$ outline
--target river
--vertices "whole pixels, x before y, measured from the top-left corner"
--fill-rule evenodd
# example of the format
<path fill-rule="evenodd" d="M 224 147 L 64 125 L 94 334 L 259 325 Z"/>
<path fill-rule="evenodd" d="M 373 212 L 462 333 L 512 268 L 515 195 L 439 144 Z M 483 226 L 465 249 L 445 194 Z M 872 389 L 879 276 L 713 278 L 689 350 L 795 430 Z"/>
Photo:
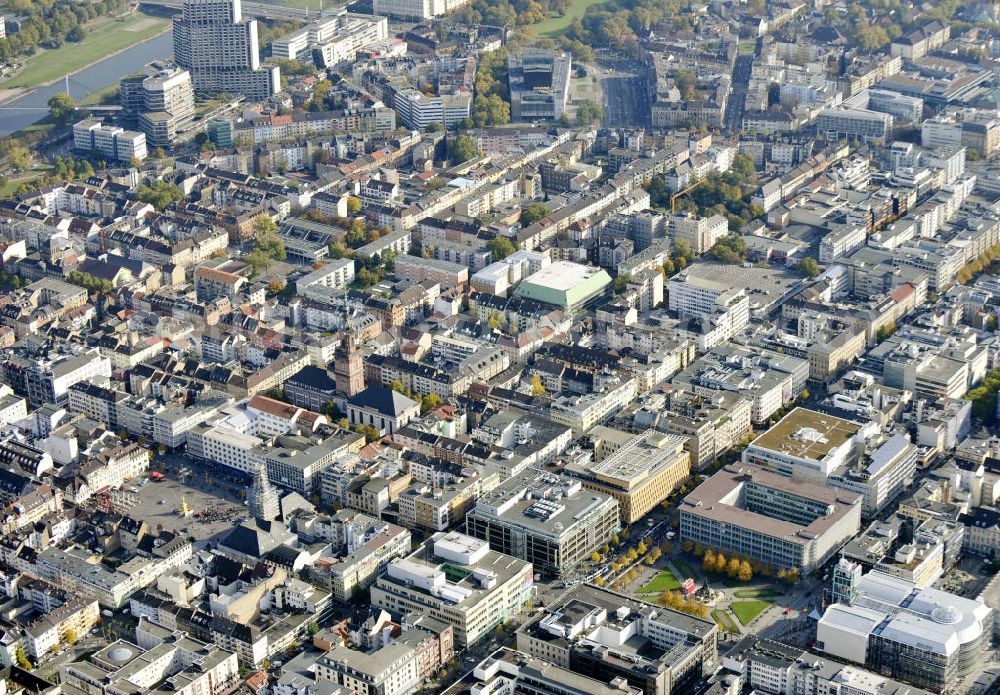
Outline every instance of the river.
<path fill-rule="evenodd" d="M 118 81 L 124 76 L 142 68 L 147 62 L 168 57 L 173 54 L 172 33 L 168 31 L 98 62 L 70 76 L 70 94 L 78 102 L 90 94 Z M 36 107 L 47 108 L 47 102 L 54 95 L 65 90 L 64 80 L 46 86 L 40 87 L 14 100 L 0 104 L 0 137 L 4 137 L 43 118 L 47 112 Z"/>

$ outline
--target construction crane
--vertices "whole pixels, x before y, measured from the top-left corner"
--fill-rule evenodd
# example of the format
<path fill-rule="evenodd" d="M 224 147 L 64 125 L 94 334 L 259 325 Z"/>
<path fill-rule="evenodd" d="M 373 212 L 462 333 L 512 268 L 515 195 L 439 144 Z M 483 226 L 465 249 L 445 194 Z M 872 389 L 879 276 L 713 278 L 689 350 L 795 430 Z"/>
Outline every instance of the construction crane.
<path fill-rule="evenodd" d="M 695 182 L 680 190 L 671 196 L 670 199 L 671 214 L 676 213 L 676 202 L 678 198 L 696 188 L 704 183 L 705 179 L 700 179 Z"/>

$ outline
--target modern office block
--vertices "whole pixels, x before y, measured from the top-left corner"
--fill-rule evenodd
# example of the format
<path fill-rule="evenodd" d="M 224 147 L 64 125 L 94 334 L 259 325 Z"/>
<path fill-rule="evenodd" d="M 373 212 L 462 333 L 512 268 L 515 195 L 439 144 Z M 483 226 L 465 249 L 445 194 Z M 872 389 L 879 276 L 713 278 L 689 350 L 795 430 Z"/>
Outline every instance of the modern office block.
<path fill-rule="evenodd" d="M 560 573 L 570 570 L 588 557 L 596 549 L 607 543 L 620 528 L 617 502 L 609 495 L 583 488 L 581 482 L 567 476 L 525 471 L 482 496 L 466 517 L 466 529 L 470 535 L 488 541 L 493 549 L 531 562 L 537 571 Z"/>
<path fill-rule="evenodd" d="M 940 691 L 980 669 L 992 635 L 992 610 L 979 599 L 969 599 L 932 588 L 920 588 L 912 582 L 878 571 L 872 571 L 862 577 L 856 590 L 840 598 L 854 597 L 850 603 L 835 603 L 829 606 L 818 623 L 816 648 L 838 658 L 862 664 L 873 671 L 924 688 Z"/>
<path fill-rule="evenodd" d="M 466 4 L 469 0 L 373 0 L 373 14 L 406 19 L 413 19 L 417 20 L 428 19 L 448 13 Z"/>
<path fill-rule="evenodd" d="M 234 127 L 232 121 L 225 119 L 211 119 L 207 125 L 207 134 L 210 141 L 220 149 L 227 149 L 233 147 L 234 137 Z"/>
<path fill-rule="evenodd" d="M 371 590 L 371 605 L 387 610 L 397 618 L 415 611 L 453 626 L 456 645 L 471 646 L 491 633 L 496 626 L 513 617 L 530 597 L 533 584 L 532 564 L 492 550 L 486 542 L 455 532 L 438 532 L 412 554 L 391 561 L 385 574 L 380 575 Z"/>
<path fill-rule="evenodd" d="M 832 140 L 846 139 L 851 140 L 862 140 L 869 143 L 877 140 L 884 142 L 891 136 L 894 122 L 893 115 L 863 109 L 834 108 L 821 111 L 816 124 L 817 131 Z"/>
<path fill-rule="evenodd" d="M 511 116 L 513 121 L 557 120 L 564 114 L 567 102 L 572 62 L 572 56 L 566 51 L 559 53 L 547 49 L 527 48 L 510 54 L 508 58 L 508 77 L 511 99 Z"/>
<path fill-rule="evenodd" d="M 194 114 L 194 94 L 190 72 L 176 68 L 165 68 L 144 78 L 142 82 L 143 107 L 137 115 L 140 129 L 146 134 L 148 143 L 154 147 L 171 145 L 180 131 L 192 121 Z"/>
<path fill-rule="evenodd" d="M 618 502 L 622 524 L 632 524 L 640 520 L 668 496 L 690 474 L 690 453 L 686 451 L 684 438 L 651 430 L 632 436 L 628 442 L 602 460 L 595 462 L 588 461 L 584 464 L 569 464 L 566 469 L 567 473 L 581 480 L 585 488 L 611 495 Z"/>
<path fill-rule="evenodd" d="M 517 632 L 517 649 L 583 676 L 640 689 L 644 695 L 682 695 L 698 692 L 698 684 L 717 669 L 719 628 L 713 621 L 658 606 L 589 584 L 578 584 L 528 620 Z"/>
<path fill-rule="evenodd" d="M 428 96 L 413 88 L 406 88 L 393 93 L 392 105 L 403 125 L 409 128 L 424 130 L 433 123 L 442 123 L 446 127 L 451 127 L 470 117 L 472 100 L 471 94 L 466 92 L 436 96 Z"/>
<path fill-rule="evenodd" d="M 704 482 L 684 499 L 680 508 L 680 538 L 737 555 L 749 557 L 778 569 L 798 568 L 805 573 L 821 565 L 857 533 L 860 526 L 861 496 L 786 477 L 750 466 L 727 466 Z"/>

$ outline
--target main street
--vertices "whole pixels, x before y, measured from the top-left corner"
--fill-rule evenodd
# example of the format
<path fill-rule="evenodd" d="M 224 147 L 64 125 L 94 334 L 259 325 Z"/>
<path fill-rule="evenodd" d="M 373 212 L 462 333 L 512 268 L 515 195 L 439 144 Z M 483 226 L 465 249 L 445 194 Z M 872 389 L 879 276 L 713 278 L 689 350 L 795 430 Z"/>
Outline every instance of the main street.
<path fill-rule="evenodd" d="M 731 132 L 738 132 L 741 128 L 749 82 L 752 73 L 753 55 L 743 54 L 736 58 L 732 74 L 731 91 L 724 114 L 724 125 Z"/>

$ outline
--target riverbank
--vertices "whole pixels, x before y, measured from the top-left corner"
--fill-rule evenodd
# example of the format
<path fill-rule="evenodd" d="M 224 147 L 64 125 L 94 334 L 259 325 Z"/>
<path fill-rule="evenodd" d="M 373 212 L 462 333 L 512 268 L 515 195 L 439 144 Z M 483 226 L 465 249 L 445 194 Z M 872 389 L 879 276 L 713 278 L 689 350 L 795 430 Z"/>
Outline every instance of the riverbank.
<path fill-rule="evenodd" d="M 70 96 L 79 102 L 85 101 L 88 96 L 117 82 L 123 77 L 133 73 L 151 61 L 168 58 L 173 54 L 172 36 L 169 28 L 150 38 L 107 56 L 100 60 L 77 70 L 70 81 Z M 8 99 L 0 113 L 0 137 L 5 137 L 42 119 L 48 112 L 47 102 L 54 95 L 65 90 L 61 79 L 53 83 L 32 89 L 13 99 Z"/>
<path fill-rule="evenodd" d="M 3 104 L 8 101 L 16 99 L 22 96 L 26 93 L 30 91 L 26 88 L 0 88 L 0 104 Z"/>
<path fill-rule="evenodd" d="M 65 43 L 61 48 L 47 50 L 26 59 L 25 64 L 14 76 L 0 84 L 0 90 L 5 91 L 14 88 L 36 88 L 50 85 L 104 60 L 114 56 L 170 30 L 170 20 L 139 12 L 126 17 L 119 17 L 105 22 L 88 33 L 80 43 Z"/>

